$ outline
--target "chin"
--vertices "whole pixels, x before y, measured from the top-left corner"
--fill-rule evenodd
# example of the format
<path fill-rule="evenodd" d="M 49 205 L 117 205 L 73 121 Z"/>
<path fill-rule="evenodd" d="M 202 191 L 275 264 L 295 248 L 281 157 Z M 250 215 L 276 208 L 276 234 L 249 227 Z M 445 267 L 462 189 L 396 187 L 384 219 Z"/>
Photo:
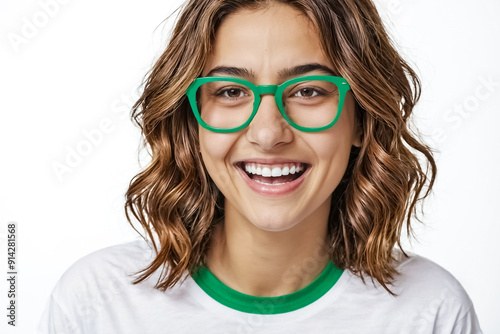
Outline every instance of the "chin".
<path fill-rule="evenodd" d="M 266 220 L 253 221 L 252 224 L 259 229 L 264 231 L 273 232 L 280 232 L 288 230 L 292 228 L 296 225 L 296 223 L 292 223 L 288 220 L 289 221 L 277 221 L 277 219 L 264 219 Z"/>

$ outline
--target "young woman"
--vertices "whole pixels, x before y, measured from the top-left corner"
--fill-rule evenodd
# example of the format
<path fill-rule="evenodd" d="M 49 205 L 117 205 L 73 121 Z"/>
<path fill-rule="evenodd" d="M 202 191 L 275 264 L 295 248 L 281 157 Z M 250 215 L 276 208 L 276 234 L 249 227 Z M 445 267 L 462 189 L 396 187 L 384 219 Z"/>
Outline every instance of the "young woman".
<path fill-rule="evenodd" d="M 437 169 L 429 148 L 418 140 L 409 129 L 410 114 L 419 97 L 420 85 L 417 76 L 392 46 L 371 0 L 192 0 L 185 4 L 168 46 L 151 71 L 133 114 L 151 151 L 151 164 L 132 180 L 125 200 L 130 222 L 133 216 L 143 226 L 145 239 L 105 249 L 83 258 L 67 271 L 55 289 L 40 328 L 43 333 L 457 333 L 481 333 L 471 300 L 451 274 L 427 259 L 403 251 L 399 240 L 404 229 L 410 232 L 417 205 L 431 190 Z M 426 160 L 424 169 L 416 155 Z"/>

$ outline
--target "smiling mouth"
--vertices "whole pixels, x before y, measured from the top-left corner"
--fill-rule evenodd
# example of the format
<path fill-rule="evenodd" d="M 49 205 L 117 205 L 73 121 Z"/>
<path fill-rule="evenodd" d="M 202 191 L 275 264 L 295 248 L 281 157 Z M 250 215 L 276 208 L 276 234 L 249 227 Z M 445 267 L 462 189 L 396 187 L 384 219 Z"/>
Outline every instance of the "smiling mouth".
<path fill-rule="evenodd" d="M 282 185 L 299 179 L 310 166 L 305 163 L 299 163 L 295 162 L 275 164 L 265 164 L 250 162 L 242 162 L 237 162 L 236 166 L 246 173 L 247 176 L 253 181 L 267 185 Z"/>

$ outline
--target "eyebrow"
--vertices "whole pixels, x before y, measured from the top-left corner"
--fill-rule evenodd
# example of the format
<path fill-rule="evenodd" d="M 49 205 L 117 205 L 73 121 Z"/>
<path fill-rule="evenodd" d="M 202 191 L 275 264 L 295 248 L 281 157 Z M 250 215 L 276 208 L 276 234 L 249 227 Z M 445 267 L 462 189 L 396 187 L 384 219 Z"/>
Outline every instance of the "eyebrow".
<path fill-rule="evenodd" d="M 278 77 L 283 80 L 293 77 L 299 76 L 313 71 L 319 71 L 329 75 L 338 76 L 338 74 L 327 66 L 316 63 L 311 63 L 309 64 L 299 65 L 291 68 L 287 68 L 283 69 L 278 72 Z M 240 77 L 251 79 L 255 78 L 255 73 L 249 69 L 237 67 L 227 66 L 217 66 L 208 72 L 206 76 L 223 75 L 235 76 Z"/>
<path fill-rule="evenodd" d="M 207 73 L 206 77 L 217 75 L 225 75 L 242 77 L 247 78 L 254 78 L 255 76 L 254 72 L 245 68 L 234 67 L 226 66 L 217 66 Z"/>
<path fill-rule="evenodd" d="M 316 63 L 310 63 L 312 64 L 307 64 L 296 66 L 292 68 L 286 68 L 279 71 L 278 75 L 281 79 L 285 79 L 305 74 L 314 71 L 318 71 L 323 72 L 330 75 L 337 76 L 335 72 L 327 66 Z"/>

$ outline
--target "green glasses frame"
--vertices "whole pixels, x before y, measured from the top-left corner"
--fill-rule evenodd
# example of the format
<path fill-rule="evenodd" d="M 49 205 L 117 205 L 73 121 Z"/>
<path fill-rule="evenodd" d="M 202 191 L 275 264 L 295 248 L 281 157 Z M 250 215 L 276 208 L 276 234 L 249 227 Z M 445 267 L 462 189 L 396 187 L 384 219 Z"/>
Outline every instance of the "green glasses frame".
<path fill-rule="evenodd" d="M 317 132 L 325 130 L 332 127 L 337 121 L 342 110 L 346 94 L 351 87 L 344 78 L 335 76 L 325 75 L 313 75 L 307 76 L 297 77 L 286 81 L 279 85 L 256 85 L 244 79 L 231 77 L 202 77 L 195 79 L 191 85 L 185 91 L 194 114 L 199 124 L 206 129 L 219 133 L 225 133 L 236 132 L 248 126 L 256 115 L 261 102 L 261 95 L 268 94 L 274 95 L 275 101 L 284 119 L 294 128 L 304 132 Z M 233 82 L 244 85 L 251 89 L 254 95 L 254 101 L 253 110 L 250 116 L 246 122 L 240 126 L 226 129 L 213 127 L 204 122 L 198 109 L 196 98 L 196 94 L 197 90 L 203 83 L 225 81 Z M 338 88 L 339 92 L 338 113 L 331 123 L 321 127 L 303 127 L 295 123 L 287 116 L 283 106 L 282 95 L 285 89 L 290 85 L 305 80 L 324 80 L 335 84 Z"/>

